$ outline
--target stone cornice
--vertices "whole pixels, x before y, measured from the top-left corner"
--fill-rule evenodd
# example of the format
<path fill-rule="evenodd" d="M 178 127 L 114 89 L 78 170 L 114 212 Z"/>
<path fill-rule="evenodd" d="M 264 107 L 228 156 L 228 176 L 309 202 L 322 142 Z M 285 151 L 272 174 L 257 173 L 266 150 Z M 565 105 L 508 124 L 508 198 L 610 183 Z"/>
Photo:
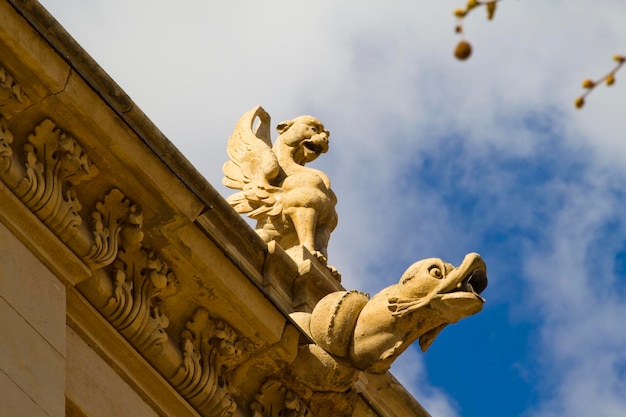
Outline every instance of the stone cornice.
<path fill-rule="evenodd" d="M 318 407 L 331 397 L 341 415 L 352 416 L 352 409 L 367 409 L 371 415 L 428 415 L 400 385 L 371 383 L 365 373 L 348 393 L 312 393 L 282 370 L 295 360 L 299 339 L 307 339 L 287 315 L 296 309 L 309 311 L 323 295 L 342 288 L 330 272 L 304 249 L 298 265 L 278 245 L 266 245 L 125 94 L 36 1 L 0 0 L 0 218 L 68 288 L 68 325 L 97 347 L 100 354 L 157 410 L 166 415 L 237 416 L 274 417 L 269 411 L 278 404 L 293 415 L 315 415 L 306 407 Z"/>

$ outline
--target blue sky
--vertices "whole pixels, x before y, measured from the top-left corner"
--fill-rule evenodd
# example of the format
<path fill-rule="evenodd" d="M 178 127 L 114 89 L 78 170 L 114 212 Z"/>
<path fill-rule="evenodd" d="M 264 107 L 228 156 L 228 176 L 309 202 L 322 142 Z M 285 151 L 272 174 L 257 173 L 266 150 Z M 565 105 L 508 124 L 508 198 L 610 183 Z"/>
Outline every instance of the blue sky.
<path fill-rule="evenodd" d="M 580 0 L 501 1 L 494 20 L 488 23 L 480 9 L 469 17 L 464 29 L 475 50 L 469 61 L 460 63 L 451 57 L 456 41 L 452 11 L 464 2 L 450 0 L 342 1 L 207 2 L 44 0 L 44 5 L 223 195 L 231 193 L 220 185 L 227 139 L 240 115 L 257 104 L 263 105 L 276 123 L 305 113 L 320 118 L 331 132 L 331 151 L 314 165 L 328 173 L 338 198 L 339 226 L 330 239 L 329 260 L 342 273 L 344 286 L 374 293 L 398 280 L 403 271 L 416 260 L 437 256 L 457 265 L 467 252 L 479 252 L 487 262 L 490 283 L 484 295 L 488 300 L 483 312 L 446 328 L 424 355 L 415 347 L 404 353 L 391 370 L 434 417 L 577 417 L 626 415 L 626 187 L 625 72 L 617 74 L 616 86 L 596 89 L 581 112 L 572 106 L 583 78 L 597 78 L 613 67 L 612 54 L 626 54 L 626 4 L 621 0 L 592 3 Z"/>

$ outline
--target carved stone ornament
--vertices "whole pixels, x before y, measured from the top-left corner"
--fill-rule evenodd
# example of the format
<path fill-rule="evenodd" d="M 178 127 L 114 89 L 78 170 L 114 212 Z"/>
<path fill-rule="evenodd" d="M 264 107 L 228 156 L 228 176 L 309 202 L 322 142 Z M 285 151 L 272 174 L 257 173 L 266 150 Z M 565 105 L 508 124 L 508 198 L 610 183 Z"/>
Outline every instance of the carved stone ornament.
<path fill-rule="evenodd" d="M 270 138 L 270 116 L 260 107 L 256 107 L 243 115 L 237 123 L 234 132 L 228 142 L 228 154 L 230 159 L 223 167 L 224 177 L 223 184 L 239 191 L 226 199 L 238 213 L 247 213 L 249 217 L 257 220 L 256 231 L 267 242 L 274 240 L 286 250 L 301 244 L 323 261 L 327 258 L 327 248 L 330 234 L 337 225 L 336 196 L 330 188 L 330 181 L 324 172 L 304 166 L 329 149 L 329 133 L 320 121 L 310 116 L 303 116 L 277 124 L 279 135 L 273 147 Z M 253 128 L 258 117 L 259 127 Z"/>
<path fill-rule="evenodd" d="M 25 159 L 25 176 L 13 191 L 28 208 L 62 240 L 66 241 L 70 239 L 76 231 L 82 220 L 79 214 L 81 206 L 75 194 L 73 187 L 95 176 L 98 170 L 90 161 L 85 153 L 75 140 L 69 137 L 59 129 L 55 125 L 51 120 L 45 119 L 35 130 L 33 134 L 29 135 L 28 140 L 24 147 Z"/>
<path fill-rule="evenodd" d="M 6 121 L 4 117 L 0 116 L 0 173 L 8 170 L 11 165 L 11 163 L 13 152 L 10 146 L 13 141 L 13 136 L 9 129 L 8 129 Z"/>
<path fill-rule="evenodd" d="M 293 365 L 294 371 L 301 381 L 318 391 L 339 391 L 347 389 L 353 383 L 351 371 L 361 370 L 376 373 L 382 373 L 388 370 L 394 360 L 417 339 L 423 351 L 427 350 L 439 333 L 447 326 L 482 310 L 484 299 L 479 295 L 487 286 L 486 266 L 479 254 L 468 254 L 458 268 L 439 259 L 426 259 L 413 264 L 402 276 L 399 283 L 386 288 L 370 299 L 366 294 L 354 291 L 348 292 L 342 291 L 329 294 L 318 303 L 312 313 L 292 313 L 292 317 L 316 344 L 301 346 L 299 357 Z"/>
<path fill-rule="evenodd" d="M 97 206 L 92 215 L 96 239 L 90 255 L 86 260 L 101 268 L 111 263 L 105 270 L 112 285 L 112 293 L 105 305 L 98 310 L 121 335 L 149 361 L 156 364 L 168 363 L 167 370 L 174 365 L 175 373 L 168 372 L 163 374 L 171 385 L 203 416 L 227 417 L 232 415 L 238 408 L 228 389 L 231 370 L 247 357 L 249 349 L 255 348 L 249 340 L 242 337 L 223 321 L 210 317 L 208 311 L 202 307 L 197 308 L 192 318 L 187 321 L 179 339 L 180 343 L 172 341 L 167 332 L 170 320 L 161 307 L 166 298 L 176 295 L 179 283 L 177 277 L 158 253 L 144 245 L 143 216 L 141 209 L 124 196 L 120 190 L 113 189 Z"/>
<path fill-rule="evenodd" d="M 439 333 L 448 325 L 481 311 L 484 301 L 480 294 L 487 286 L 486 264 L 478 254 L 468 254 L 458 268 L 439 259 L 427 259 L 414 263 L 401 277 L 400 282 L 385 289 L 373 297 L 357 291 L 337 291 L 324 296 L 309 312 L 292 312 L 291 317 L 314 343 L 299 344 L 295 359 L 281 375 L 271 374 L 251 405 L 255 417 L 268 417 L 288 415 L 311 415 L 311 410 L 324 410 L 325 397 L 342 395 L 345 404 L 331 413 L 350 416 L 353 403 L 348 400 L 360 371 L 383 374 L 401 353 L 417 339 L 423 351 L 427 350 Z M 337 222 L 336 199 L 327 177 L 323 172 L 303 166 L 328 150 L 328 132 L 318 120 L 306 115 L 277 125 L 279 135 L 273 147 L 270 138 L 270 117 L 260 106 L 242 115 L 228 143 L 229 160 L 223 167 L 225 186 L 240 190 L 227 199 L 235 210 L 257 220 L 256 232 L 267 242 L 274 241 L 284 249 L 302 269 L 294 249 L 304 247 L 325 264 L 329 237 Z M 287 397 L 304 389 L 313 395 L 302 399 L 306 407 L 292 410 L 287 405 Z"/>
<path fill-rule="evenodd" d="M 122 230 L 122 241 L 113 264 L 113 276 L 114 292 L 107 305 L 100 309 L 102 313 L 112 325 L 144 355 L 153 355 L 168 338 L 165 330 L 169 324 L 168 318 L 159 311 L 159 299 L 175 293 L 177 280 L 174 274 L 167 265 L 155 252 L 143 247 L 142 214 L 138 208 L 133 208 Z"/>
<path fill-rule="evenodd" d="M 183 317 L 166 314 L 169 303 L 180 285 L 164 256 L 144 243 L 143 211 L 115 187 L 91 208 L 91 221 L 83 225 L 76 189 L 99 173 L 80 144 L 46 118 L 26 137 L 15 138 L 9 129 L 15 109 L 29 101 L 10 74 L 0 67 L 0 179 L 30 211 L 95 272 L 76 287 L 104 317 L 202 416 L 304 417 L 327 416 L 351 417 L 356 399 L 355 383 L 360 371 L 384 373 L 406 348 L 417 340 L 424 352 L 445 326 L 481 311 L 484 301 L 480 295 L 487 285 L 486 266 L 478 254 L 469 254 L 458 268 L 437 258 L 417 262 L 404 273 L 399 283 L 388 287 L 372 298 L 358 291 L 331 291 L 341 287 L 322 287 L 315 279 L 323 274 L 311 263 L 299 262 L 294 254 L 306 252 L 315 264 L 326 264 L 329 237 L 337 224 L 336 197 L 324 172 L 304 166 L 329 149 L 329 133 L 318 119 L 305 115 L 277 125 L 279 135 L 273 146 L 270 137 L 269 116 L 260 106 L 246 112 L 238 122 L 228 144 L 229 161 L 223 166 L 224 184 L 238 191 L 227 199 L 236 212 L 245 213 L 257 221 L 256 231 L 265 242 L 277 242 L 297 263 L 291 274 L 321 288 L 326 296 L 313 298 L 307 310 L 318 300 L 311 313 L 295 312 L 290 315 L 301 330 L 291 323 L 285 326 L 281 340 L 270 345 L 255 346 L 228 323 L 209 314 L 210 306 L 193 306 Z M 297 305 L 299 284 L 283 276 L 286 304 Z M 273 269 L 266 263 L 269 275 L 289 269 Z M 21 154 L 11 147 L 17 143 L 24 144 Z M 248 369 L 256 376 L 248 384 Z"/>
<path fill-rule="evenodd" d="M 4 116 L 9 118 L 14 114 L 22 110 L 30 104 L 30 101 L 20 86 L 7 70 L 0 65 L 0 108 Z"/>
<path fill-rule="evenodd" d="M 143 211 L 129 200 L 120 189 L 113 188 L 95 205 L 89 222 L 83 222 L 80 203 L 75 190 L 98 174 L 98 169 L 94 166 L 81 146 L 49 119 L 43 120 L 26 139 L 16 141 L 10 129 L 8 120 L 0 114 L 0 179 L 30 211 L 81 258 L 92 271 L 101 270 L 90 279 L 79 284 L 78 288 L 100 312 L 105 319 L 149 362 L 155 366 L 178 392 L 203 416 L 231 416 L 238 407 L 227 388 L 231 370 L 246 357 L 251 344 L 221 320 L 210 318 L 204 308 L 199 307 L 180 337 L 182 344 L 172 340 L 167 332 L 171 321 L 162 307 L 166 298 L 176 294 L 179 283 L 176 276 L 162 256 L 144 244 Z M 12 79 L 4 78 L 0 90 L 11 85 L 15 94 L 0 96 L 0 100 L 16 100 L 23 96 Z M 17 143 L 23 143 L 23 158 L 18 158 L 13 147 Z"/>
<path fill-rule="evenodd" d="M 103 201 L 96 204 L 96 211 L 92 212 L 93 232 L 93 245 L 90 251 L 83 259 L 93 270 L 107 266 L 115 259 L 118 253 L 120 234 L 125 221 L 133 223 L 133 219 L 137 219 L 137 214 L 138 208 L 130 203 L 130 202 L 119 189 L 113 189 L 104 197 Z"/>
<path fill-rule="evenodd" d="M 255 395 L 250 407 L 252 413 L 252 417 L 315 417 L 302 399 L 298 394 L 284 386 L 279 380 L 270 379 L 264 383 L 259 392 Z"/>
<path fill-rule="evenodd" d="M 209 415 L 220 416 L 231 416 L 238 407 L 225 387 L 227 386 L 229 378 L 229 370 L 245 356 L 250 345 L 249 341 L 242 337 L 229 326 L 225 322 L 211 318 L 207 310 L 200 308 L 196 312 L 192 320 L 188 321 L 182 334 L 184 355 L 183 365 L 174 377 L 170 378 L 170 382 L 196 409 L 208 411 Z"/>
<path fill-rule="evenodd" d="M 97 204 L 96 211 L 92 214 L 93 230 L 89 231 L 83 224 L 81 213 L 82 206 L 76 194 L 84 184 L 99 173 L 79 143 L 57 127 L 55 123 L 49 119 L 44 120 L 26 137 L 15 137 L 10 128 L 11 122 L 0 114 L 0 179 L 26 207 L 81 259 L 93 270 L 109 265 L 117 254 L 117 241 L 121 223 L 129 211 L 128 203 L 119 190 L 113 190 L 105 198 L 103 202 Z M 22 153 L 14 149 L 21 144 Z"/>

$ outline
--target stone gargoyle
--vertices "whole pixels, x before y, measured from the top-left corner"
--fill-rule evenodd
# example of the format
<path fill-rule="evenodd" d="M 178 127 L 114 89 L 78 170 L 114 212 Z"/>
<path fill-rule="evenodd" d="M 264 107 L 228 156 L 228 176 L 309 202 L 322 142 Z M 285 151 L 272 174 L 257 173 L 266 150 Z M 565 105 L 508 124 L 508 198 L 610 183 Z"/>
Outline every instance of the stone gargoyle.
<path fill-rule="evenodd" d="M 227 151 L 230 158 L 223 166 L 223 185 L 240 191 L 226 198 L 236 211 L 257 220 L 256 231 L 266 243 L 274 239 L 285 251 L 300 244 L 325 262 L 330 234 L 337 224 L 337 215 L 335 209 L 337 199 L 330 187 L 330 180 L 323 172 L 303 165 L 314 160 L 321 154 L 327 152 L 329 145 L 329 133 L 320 121 L 310 116 L 303 116 L 277 124 L 279 135 L 273 147 L 270 136 L 270 116 L 259 106 L 247 112 L 240 118 L 228 143 Z M 257 118 L 259 122 L 255 129 Z"/>
<path fill-rule="evenodd" d="M 408 268 L 398 283 L 387 287 L 370 299 L 366 294 L 355 291 L 341 291 L 332 293 L 321 299 L 311 313 L 297 312 L 291 314 L 292 319 L 308 334 L 313 342 L 300 345 L 297 359 L 292 365 L 293 372 L 300 380 L 315 391 L 344 391 L 354 382 L 359 370 L 374 373 L 382 373 L 388 370 L 394 360 L 418 338 L 422 351 L 426 351 L 444 327 L 481 311 L 485 300 L 480 295 L 487 286 L 486 264 L 478 254 L 472 253 L 466 256 L 458 268 L 439 259 L 427 259 L 419 261 Z"/>

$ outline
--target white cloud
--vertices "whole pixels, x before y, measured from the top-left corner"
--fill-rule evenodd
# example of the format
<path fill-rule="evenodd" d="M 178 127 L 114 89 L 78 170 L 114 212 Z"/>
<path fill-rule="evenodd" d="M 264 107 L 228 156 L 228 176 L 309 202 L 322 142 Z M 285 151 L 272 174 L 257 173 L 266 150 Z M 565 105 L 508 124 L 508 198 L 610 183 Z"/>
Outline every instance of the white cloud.
<path fill-rule="evenodd" d="M 419 399 L 422 406 L 434 417 L 459 417 L 458 406 L 453 399 L 448 396 L 442 389 L 431 386 L 428 382 L 428 377 L 424 368 L 423 357 L 417 351 L 417 349 L 408 349 L 395 361 L 391 369 L 394 375 L 403 386 L 411 391 L 415 397 Z"/>
<path fill-rule="evenodd" d="M 544 323 L 540 335 L 540 362 L 545 372 L 541 376 L 544 401 L 530 415 L 543 417 L 565 415 L 573 417 L 590 415 L 621 416 L 626 408 L 626 398 L 623 394 L 626 387 L 626 331 L 621 320 L 626 314 L 626 296 L 623 285 L 615 275 L 613 257 L 623 244 L 626 220 L 622 208 L 623 200 L 616 199 L 599 174 L 592 171 L 589 185 L 567 189 L 566 206 L 556 217 L 553 227 L 549 231 L 549 250 L 530 253 L 527 272 L 534 295 L 529 307 L 538 308 L 538 314 Z M 612 223 L 612 235 L 606 236 L 601 230 Z M 592 247 L 597 239 L 602 239 L 601 249 Z"/>

